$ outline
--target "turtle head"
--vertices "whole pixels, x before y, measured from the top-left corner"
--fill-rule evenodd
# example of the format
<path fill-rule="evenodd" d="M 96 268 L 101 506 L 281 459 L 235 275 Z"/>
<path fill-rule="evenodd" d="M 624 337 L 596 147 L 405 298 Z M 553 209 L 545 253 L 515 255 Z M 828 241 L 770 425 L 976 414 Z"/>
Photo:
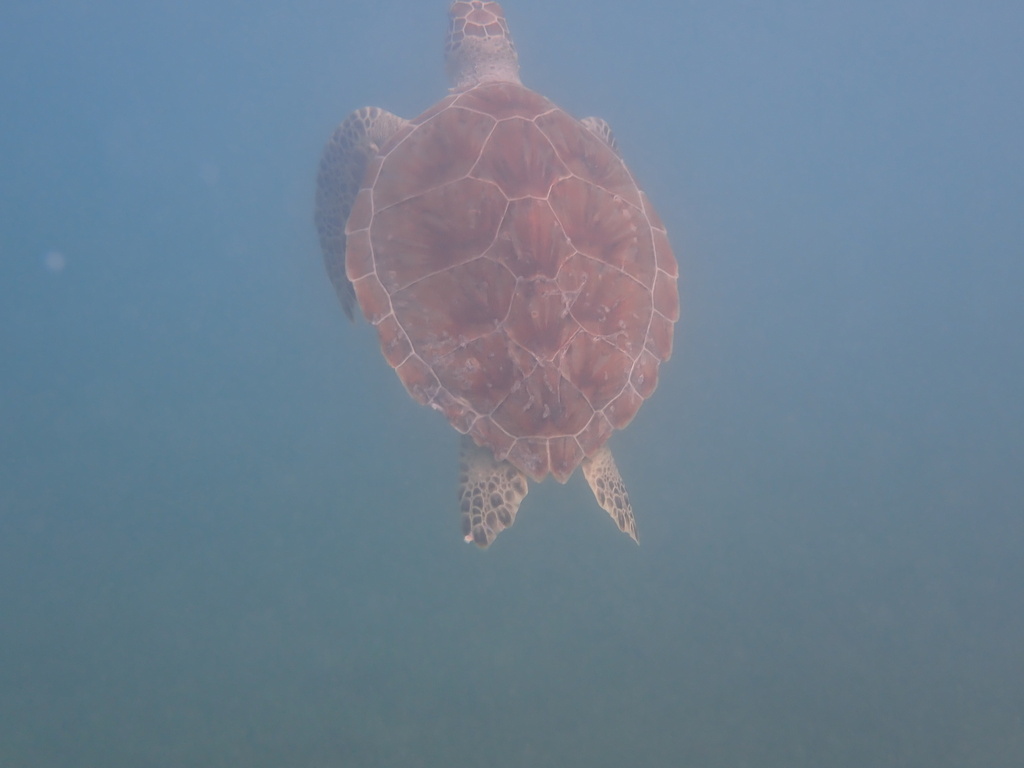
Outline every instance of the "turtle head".
<path fill-rule="evenodd" d="M 484 82 L 498 81 L 520 83 L 517 53 L 501 6 L 492 0 L 457 0 L 451 4 L 449 12 L 449 29 L 445 47 L 446 70 L 453 90 L 460 91 Z"/>

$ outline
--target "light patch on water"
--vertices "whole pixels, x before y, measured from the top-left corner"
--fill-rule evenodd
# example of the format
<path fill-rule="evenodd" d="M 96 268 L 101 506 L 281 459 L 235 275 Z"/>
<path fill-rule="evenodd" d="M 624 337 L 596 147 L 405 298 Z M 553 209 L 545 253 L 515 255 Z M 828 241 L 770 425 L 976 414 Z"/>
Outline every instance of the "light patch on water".
<path fill-rule="evenodd" d="M 59 274 L 63 272 L 67 264 L 67 260 L 64 254 L 56 250 L 49 250 L 43 256 L 42 260 L 45 268 L 52 274 Z"/>

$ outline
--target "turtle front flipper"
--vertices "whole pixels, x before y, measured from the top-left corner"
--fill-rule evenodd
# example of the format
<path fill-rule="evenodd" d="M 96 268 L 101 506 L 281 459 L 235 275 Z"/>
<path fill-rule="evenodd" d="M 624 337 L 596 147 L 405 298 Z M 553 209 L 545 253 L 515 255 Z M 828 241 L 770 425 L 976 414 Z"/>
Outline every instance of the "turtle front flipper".
<path fill-rule="evenodd" d="M 352 284 L 346 276 L 345 259 L 346 236 L 345 226 L 355 199 L 362 184 L 367 165 L 391 136 L 409 121 L 377 107 L 363 107 L 351 113 L 335 130 L 322 153 L 318 171 L 315 206 L 315 220 L 326 269 L 348 319 L 354 318 L 355 295 Z"/>
<path fill-rule="evenodd" d="M 582 460 L 582 471 L 599 505 L 608 512 L 620 530 L 628 534 L 635 542 L 639 544 L 635 520 L 623 479 L 615 463 L 609 448 L 605 445 L 592 455 Z"/>
<path fill-rule="evenodd" d="M 597 136 L 612 150 L 619 155 L 617 141 L 609 123 L 602 118 L 591 116 L 580 120 L 581 124 L 592 133 Z"/>
<path fill-rule="evenodd" d="M 495 460 L 491 451 L 478 447 L 468 435 L 462 435 L 460 457 L 460 507 L 462 518 L 462 528 L 466 541 L 475 543 L 482 548 L 488 547 L 501 531 L 512 525 L 521 502 L 528 492 L 527 477 L 509 462 Z"/>

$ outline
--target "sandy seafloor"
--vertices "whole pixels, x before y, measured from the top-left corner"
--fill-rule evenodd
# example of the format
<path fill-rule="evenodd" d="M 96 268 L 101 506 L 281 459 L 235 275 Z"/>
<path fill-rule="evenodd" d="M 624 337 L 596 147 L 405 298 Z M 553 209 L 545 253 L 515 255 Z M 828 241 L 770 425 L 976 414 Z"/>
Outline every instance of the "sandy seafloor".
<path fill-rule="evenodd" d="M 323 273 L 311 219 L 313 177 L 322 142 L 350 108 L 373 103 L 411 117 L 443 95 L 444 0 L 128 3 L 8 2 L 0 17 L 0 765 L 11 768 L 207 766 L 564 768 L 568 766 L 1007 767 L 1024 765 L 1024 102 L 1024 12 L 1015 2 L 713 3 L 507 2 L 527 82 L 578 115 L 604 115 L 667 224 L 682 267 L 683 315 L 659 391 L 613 444 L 638 514 L 640 548 L 618 533 L 579 479 L 533 487 L 513 527 L 486 553 L 461 542 L 455 503 L 457 436 L 437 414 L 412 402 L 381 358 L 369 326 L 345 321 Z"/>

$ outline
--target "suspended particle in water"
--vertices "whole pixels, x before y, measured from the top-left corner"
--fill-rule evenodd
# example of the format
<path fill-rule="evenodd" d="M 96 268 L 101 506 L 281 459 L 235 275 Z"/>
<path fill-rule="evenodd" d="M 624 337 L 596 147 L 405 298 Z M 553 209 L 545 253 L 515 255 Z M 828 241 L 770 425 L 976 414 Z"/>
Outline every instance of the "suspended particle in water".
<path fill-rule="evenodd" d="M 48 272 L 52 274 L 60 274 L 65 269 L 67 261 L 65 256 L 60 252 L 56 250 L 50 250 L 43 255 L 43 263 Z"/>

